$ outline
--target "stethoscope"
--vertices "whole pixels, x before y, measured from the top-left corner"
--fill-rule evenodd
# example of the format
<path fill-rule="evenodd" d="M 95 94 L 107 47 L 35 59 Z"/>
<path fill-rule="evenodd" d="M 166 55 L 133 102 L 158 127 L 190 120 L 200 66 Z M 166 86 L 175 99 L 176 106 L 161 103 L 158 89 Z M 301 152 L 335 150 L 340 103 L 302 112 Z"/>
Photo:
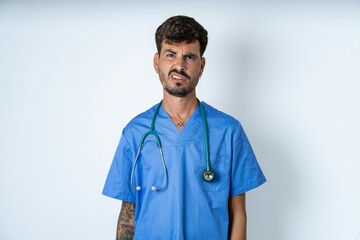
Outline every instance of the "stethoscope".
<path fill-rule="evenodd" d="M 144 145 L 145 140 L 149 135 L 153 135 L 156 139 L 156 144 L 159 150 L 163 167 L 164 176 L 163 180 L 163 184 L 159 187 L 153 185 L 150 189 L 154 191 L 156 190 L 160 190 L 164 189 L 167 185 L 167 175 L 166 166 L 163 154 L 161 142 L 159 135 L 154 131 L 154 128 L 156 117 L 162 104 L 161 100 L 157 106 L 153 115 L 150 130 L 144 134 L 141 138 L 139 146 L 133 165 L 130 180 L 130 184 L 133 189 L 138 191 L 142 188 L 139 186 L 134 187 L 133 181 L 135 174 L 136 166 L 138 162 L 139 157 L 141 153 L 141 150 Z M 206 119 L 203 107 L 200 101 L 197 100 L 200 108 L 202 119 L 203 124 L 205 143 L 206 163 L 206 167 L 203 171 L 201 175 L 202 179 L 206 182 L 211 182 L 215 179 L 216 173 L 210 167 L 209 147 L 208 136 L 208 132 Z"/>

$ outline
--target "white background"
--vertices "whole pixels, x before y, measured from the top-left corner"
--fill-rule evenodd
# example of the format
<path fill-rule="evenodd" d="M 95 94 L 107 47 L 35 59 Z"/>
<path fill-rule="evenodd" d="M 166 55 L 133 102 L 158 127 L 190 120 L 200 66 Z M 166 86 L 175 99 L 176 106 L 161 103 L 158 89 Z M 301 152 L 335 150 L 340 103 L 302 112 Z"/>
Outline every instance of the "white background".
<path fill-rule="evenodd" d="M 193 16 L 209 31 L 209 45 L 205 54 L 207 65 L 198 88 L 198 98 L 238 118 L 242 122 L 268 180 L 265 185 L 248 193 L 248 240 L 302 240 L 306 239 L 347 240 L 360 240 L 359 138 L 360 134 L 360 1 L 333 1 L 261 1 L 201 1 L 193 2 L 175 1 L 98 1 L 82 2 L 0 1 L 0 240 L 77 239 L 113 239 L 121 202 L 100 195 L 123 127 L 133 117 L 161 100 L 162 89 L 152 66 L 152 58 L 155 51 L 154 34 L 156 27 L 172 15 L 183 14 Z"/>

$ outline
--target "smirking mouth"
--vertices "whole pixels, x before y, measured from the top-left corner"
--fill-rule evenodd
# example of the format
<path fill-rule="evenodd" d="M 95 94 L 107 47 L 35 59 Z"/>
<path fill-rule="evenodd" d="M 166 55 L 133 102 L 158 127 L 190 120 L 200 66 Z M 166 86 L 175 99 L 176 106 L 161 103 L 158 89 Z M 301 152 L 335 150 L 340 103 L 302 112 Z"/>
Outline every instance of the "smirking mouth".
<path fill-rule="evenodd" d="M 188 75 L 182 70 L 181 70 L 174 69 L 170 71 L 168 75 L 171 78 L 175 80 L 191 80 L 190 76 Z M 175 73 L 177 74 L 172 74 Z"/>

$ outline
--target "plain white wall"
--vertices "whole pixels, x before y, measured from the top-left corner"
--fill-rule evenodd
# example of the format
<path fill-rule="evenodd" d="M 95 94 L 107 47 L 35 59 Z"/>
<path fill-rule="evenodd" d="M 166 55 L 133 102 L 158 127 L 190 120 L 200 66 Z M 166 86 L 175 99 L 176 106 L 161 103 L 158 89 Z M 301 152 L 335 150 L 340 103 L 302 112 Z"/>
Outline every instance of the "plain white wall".
<path fill-rule="evenodd" d="M 242 122 L 268 180 L 265 185 L 249 193 L 247 200 L 249 240 L 301 240 L 305 239 L 352 240 L 360 239 L 359 139 L 360 133 L 360 6 L 358 1 L 296 1 L 292 3 L 285 1 L 251 1 L 200 1 L 194 2 L 142 1 L 92 1 L 88 2 L 0 1 L 0 239 L 8 240 L 23 239 L 113 239 L 121 202 L 101 196 L 102 187 L 123 127 L 134 116 L 160 100 L 162 90 L 152 66 L 152 58 L 155 51 L 154 32 L 158 25 L 171 15 L 182 14 L 193 16 L 209 30 L 209 45 L 206 53 L 207 65 L 198 89 L 199 98 L 236 117 Z"/>

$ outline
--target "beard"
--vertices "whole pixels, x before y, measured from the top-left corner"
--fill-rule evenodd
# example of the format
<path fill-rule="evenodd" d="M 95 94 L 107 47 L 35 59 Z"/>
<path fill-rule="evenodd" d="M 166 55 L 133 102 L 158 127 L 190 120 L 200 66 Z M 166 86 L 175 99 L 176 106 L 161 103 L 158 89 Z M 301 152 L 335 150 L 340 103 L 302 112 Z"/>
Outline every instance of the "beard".
<path fill-rule="evenodd" d="M 165 81 L 163 87 L 166 92 L 173 96 L 178 97 L 185 97 L 189 94 L 194 90 L 196 85 L 194 86 L 190 84 L 191 85 L 185 85 L 184 87 L 182 83 L 176 83 L 175 86 L 172 87 L 170 83 Z M 172 69 L 168 74 L 168 78 L 170 78 L 171 73 L 174 72 L 184 76 L 185 77 L 190 81 L 191 81 L 191 77 L 184 72 L 185 71 L 174 69 Z"/>
<path fill-rule="evenodd" d="M 194 87 L 190 86 L 186 87 L 182 87 L 180 83 L 176 83 L 176 86 L 174 87 L 170 87 L 169 84 L 166 84 L 164 87 L 165 91 L 171 95 L 173 96 L 180 97 L 185 97 L 195 89 Z"/>

